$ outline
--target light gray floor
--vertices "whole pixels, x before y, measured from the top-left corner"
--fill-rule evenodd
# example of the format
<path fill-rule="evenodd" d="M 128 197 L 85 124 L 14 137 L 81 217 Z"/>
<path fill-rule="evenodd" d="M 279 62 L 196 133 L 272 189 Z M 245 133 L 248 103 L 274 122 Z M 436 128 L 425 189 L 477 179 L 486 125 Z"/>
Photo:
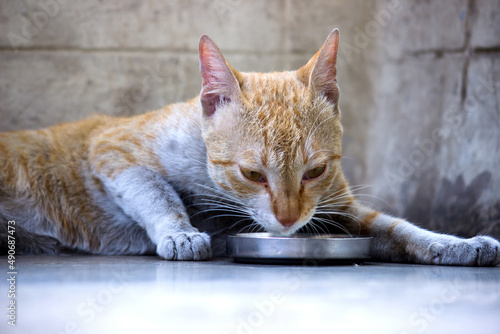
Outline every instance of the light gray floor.
<path fill-rule="evenodd" d="M 310 267 L 283 265 L 258 265 L 236 264 L 225 258 L 208 262 L 167 262 L 154 257 L 62 256 L 25 256 L 17 258 L 17 326 L 13 328 L 7 325 L 6 311 L 7 299 L 7 286 L 5 278 L 1 283 L 2 316 L 0 333 L 231 333 L 500 333 L 500 268 L 473 268 L 386 264 Z M 5 277 L 8 270 L 6 257 L 0 257 L 2 271 Z"/>

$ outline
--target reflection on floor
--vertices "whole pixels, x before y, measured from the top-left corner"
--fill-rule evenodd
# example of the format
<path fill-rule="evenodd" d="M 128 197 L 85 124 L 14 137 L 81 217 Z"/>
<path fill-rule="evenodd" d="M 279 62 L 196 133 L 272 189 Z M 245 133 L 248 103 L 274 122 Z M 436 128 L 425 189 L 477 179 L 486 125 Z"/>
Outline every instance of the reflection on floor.
<path fill-rule="evenodd" d="M 242 333 L 500 333 L 500 267 L 487 268 L 446 267 L 373 263 L 361 265 L 311 267 L 307 266 L 236 264 L 227 259 L 218 259 L 207 262 L 167 262 L 155 257 L 68 256 L 25 256 L 16 258 L 16 328 L 9 326 L 7 316 L 1 316 L 0 333 Z M 0 289 L 3 313 L 7 315 L 9 281 L 2 279 Z M 4 278 L 8 273 L 7 257 L 0 257 Z"/>

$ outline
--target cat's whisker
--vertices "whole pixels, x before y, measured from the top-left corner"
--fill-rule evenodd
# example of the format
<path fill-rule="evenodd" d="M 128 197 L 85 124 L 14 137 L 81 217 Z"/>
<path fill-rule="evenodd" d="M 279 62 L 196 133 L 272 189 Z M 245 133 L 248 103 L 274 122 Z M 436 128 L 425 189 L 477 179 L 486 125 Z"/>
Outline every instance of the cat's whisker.
<path fill-rule="evenodd" d="M 197 200 L 192 202 L 188 205 L 185 207 L 200 206 L 204 206 L 213 205 L 213 203 L 226 204 L 237 206 L 239 206 L 230 202 L 232 201 L 227 201 L 223 199 L 215 197 L 208 198 L 206 197 L 201 197 L 199 196 Z M 212 203 L 208 202 L 207 199 L 208 199 L 214 202 Z M 183 200 L 186 200 L 186 198 L 183 198 Z"/>
<path fill-rule="evenodd" d="M 309 235 L 313 233 L 311 233 L 311 229 L 309 223 L 308 221 L 308 223 L 301 227 L 298 231 L 298 232 L 307 234 Z"/>
<path fill-rule="evenodd" d="M 351 214 L 346 212 L 336 211 L 330 211 L 318 210 L 317 209 L 316 214 L 323 215 L 336 215 L 344 217 L 350 218 L 358 222 L 360 222 L 360 218 Z"/>
<path fill-rule="evenodd" d="M 307 226 L 308 232 L 308 234 L 313 235 L 314 234 L 314 230 L 313 230 L 311 225 L 309 225 Z"/>
<path fill-rule="evenodd" d="M 234 205 L 240 206 L 244 206 L 244 204 L 239 200 L 235 198 L 233 198 L 229 196 L 221 196 L 221 194 L 205 194 L 202 196 L 200 196 L 200 199 L 210 199 L 223 202 L 228 202 Z"/>
<path fill-rule="evenodd" d="M 210 205 L 214 204 L 219 205 L 226 205 L 231 206 L 237 208 L 243 208 L 242 204 L 233 202 L 233 201 L 218 197 L 212 196 L 208 196 L 204 197 L 200 197 L 198 201 L 196 201 L 196 204 L 201 205 Z"/>
<path fill-rule="evenodd" d="M 312 228 L 313 232 L 313 236 L 319 236 L 320 234 L 316 227 L 315 228 L 315 224 L 311 224 L 310 227 Z"/>
<path fill-rule="evenodd" d="M 235 217 L 239 218 L 243 217 L 244 218 L 248 218 L 247 216 L 232 214 L 219 214 L 221 215 L 216 215 L 208 217 L 207 220 L 215 219 L 225 217 Z"/>
<path fill-rule="evenodd" d="M 332 209 L 345 210 L 347 205 L 349 204 L 349 201 L 339 201 L 337 202 L 327 202 L 322 204 L 318 204 L 316 207 L 317 210 Z M 367 206 L 370 206 L 371 203 L 364 201 L 360 200 L 356 200 L 357 203 L 360 204 Z"/>
<path fill-rule="evenodd" d="M 255 229 L 253 231 L 254 233 L 259 231 L 263 229 L 262 228 L 259 224 L 256 223 L 255 225 Z"/>
<path fill-rule="evenodd" d="M 220 207 L 229 208 L 240 211 L 246 211 L 240 206 L 239 206 L 222 202 L 220 201 L 206 200 L 202 200 L 202 205 L 210 206 L 215 207 Z"/>
<path fill-rule="evenodd" d="M 320 200 L 319 202 L 317 203 L 321 205 L 327 203 L 348 203 L 352 196 L 348 195 L 344 195 L 342 196 L 332 197 L 328 197 Z M 345 198 L 345 202 L 340 200 L 344 200 Z"/>
<path fill-rule="evenodd" d="M 324 234 L 328 234 L 328 229 L 326 225 L 322 222 L 319 220 L 317 220 L 317 222 L 321 223 L 325 229 L 324 229 L 320 226 L 317 224 L 316 225 L 317 227 L 321 229 L 321 230 Z"/>
<path fill-rule="evenodd" d="M 348 230 L 345 227 L 345 226 L 340 223 L 336 221 L 329 215 L 328 214 L 329 219 L 319 217 L 315 217 L 316 219 L 320 219 L 321 220 L 325 223 L 331 224 L 341 229 L 345 232 L 349 234 L 350 234 Z M 361 230 L 361 223 L 358 221 L 354 220 L 355 223 L 357 223 L 358 229 L 358 234 L 360 234 Z"/>
<path fill-rule="evenodd" d="M 244 216 L 246 217 L 249 215 L 244 212 L 219 209 L 207 209 L 205 210 L 201 210 L 192 215 L 191 218 L 198 216 L 198 215 L 210 212 L 225 212 L 229 214 L 229 213 L 240 216 Z"/>
<path fill-rule="evenodd" d="M 204 201 L 208 200 L 220 202 L 228 202 L 232 204 L 233 205 L 242 205 L 242 203 L 236 202 L 230 199 L 216 195 L 207 195 L 203 196 L 200 196 L 200 201 Z"/>
<path fill-rule="evenodd" d="M 222 205 L 224 204 L 219 205 L 211 204 L 206 204 L 203 209 L 199 210 L 200 212 L 217 211 L 225 210 L 226 211 L 237 212 L 242 213 L 246 213 L 246 211 L 244 210 L 237 209 L 227 206 Z"/>
<path fill-rule="evenodd" d="M 319 215 L 326 215 L 331 218 L 331 215 L 347 218 L 348 218 L 358 223 L 362 222 L 361 221 L 359 218 L 351 214 L 340 212 L 330 211 L 332 212 L 318 212 Z"/>
<path fill-rule="evenodd" d="M 224 193 L 213 189 L 204 185 L 198 184 L 198 185 L 203 187 L 208 190 L 214 192 L 211 194 L 198 195 L 199 201 L 195 201 L 194 205 L 211 205 L 224 206 L 228 207 L 230 206 L 236 209 L 244 209 L 244 204 L 233 196 Z M 185 199 L 196 196 L 194 195 L 190 195 L 185 197 Z"/>
<path fill-rule="evenodd" d="M 227 192 L 222 191 L 222 190 L 215 187 L 210 187 L 204 184 L 198 183 L 193 183 L 197 186 L 216 194 L 221 196 L 221 197 L 230 199 L 238 203 L 243 204 L 237 197 Z"/>
<path fill-rule="evenodd" d="M 319 202 L 323 202 L 335 200 L 346 199 L 348 200 L 352 198 L 353 197 L 351 194 L 345 193 L 341 193 L 339 194 L 326 196 L 321 198 Z"/>
<path fill-rule="evenodd" d="M 249 217 L 241 219 L 234 223 L 228 228 L 226 229 L 229 231 L 236 227 L 236 226 L 242 222 L 249 220 L 252 220 L 251 224 L 244 225 L 239 231 L 238 233 L 240 233 L 243 229 L 247 228 L 255 223 L 252 219 L 251 217 Z"/>
<path fill-rule="evenodd" d="M 314 220 L 312 218 L 310 223 L 315 225 L 319 228 L 321 228 L 321 229 L 324 234 L 328 234 L 324 229 L 323 231 L 323 227 L 322 229 L 319 224 L 315 223 L 317 222 L 321 224 L 327 229 L 328 229 L 324 223 L 318 220 Z"/>
<path fill-rule="evenodd" d="M 313 224 L 306 224 L 308 231 L 309 234 L 313 235 L 317 232 L 315 232 Z"/>
<path fill-rule="evenodd" d="M 238 211 L 246 212 L 247 210 L 243 206 L 226 202 L 227 201 L 215 200 L 200 200 L 200 202 L 195 204 L 200 207 L 217 208 L 221 208 L 232 209 Z"/>
<path fill-rule="evenodd" d="M 347 192 L 335 194 L 330 194 L 320 199 L 318 203 L 321 203 L 329 201 L 334 201 L 347 198 L 347 199 L 351 200 L 353 198 L 359 201 L 359 197 L 371 197 L 379 199 L 376 196 L 368 194 L 351 193 L 346 191 Z"/>
<path fill-rule="evenodd" d="M 215 201 L 211 202 L 213 201 L 208 200 L 201 203 L 201 205 L 205 206 L 205 208 L 200 210 L 192 216 L 196 216 L 197 214 L 209 212 L 221 212 L 219 211 L 231 212 L 239 214 L 243 214 L 248 216 L 252 215 L 251 214 L 248 210 L 243 207 L 230 204 L 223 202 Z"/>
<path fill-rule="evenodd" d="M 358 191 L 367 187 L 368 186 L 361 186 L 357 187 L 352 187 L 354 190 L 347 191 L 346 189 L 342 189 L 333 193 L 328 195 L 328 196 L 322 198 L 322 199 L 318 202 L 322 204 L 327 201 L 335 201 L 339 199 L 356 197 L 358 196 L 362 196 L 362 194 L 358 194 L 354 193 L 354 191 Z"/>
<path fill-rule="evenodd" d="M 329 201 L 334 200 L 336 200 L 344 198 L 350 197 L 350 194 L 343 193 L 339 193 L 337 194 L 331 194 L 327 196 L 321 198 L 320 201 L 321 202 Z"/>
<path fill-rule="evenodd" d="M 347 184 L 346 187 L 347 189 L 351 191 L 356 190 L 360 188 L 369 188 L 374 186 L 370 184 L 361 184 L 351 185 Z M 344 189 L 340 189 L 338 190 L 342 190 Z"/>
<path fill-rule="evenodd" d="M 341 224 L 332 220 L 330 220 L 318 217 L 313 217 L 313 219 L 324 224 L 331 225 L 341 230 L 351 237 L 353 237 L 349 230 Z"/>
<path fill-rule="evenodd" d="M 355 196 L 356 198 L 361 197 L 366 197 L 370 198 L 375 199 L 383 203 L 389 207 L 392 207 L 392 205 L 387 202 L 387 201 L 380 197 L 372 194 L 356 194 Z"/>
<path fill-rule="evenodd" d="M 369 194 L 355 193 L 355 192 L 366 188 L 370 186 L 360 186 L 352 191 L 351 190 L 352 194 L 347 192 L 343 194 L 339 194 L 340 196 L 335 196 L 335 194 L 331 194 L 323 198 L 318 201 L 318 205 L 323 205 L 329 203 L 339 203 L 341 198 L 342 199 L 346 198 L 351 199 L 353 196 L 357 202 L 366 206 L 374 206 L 370 203 L 359 199 L 361 197 L 366 197 L 375 199 L 380 201 L 390 207 L 391 205 L 386 201 L 379 197 L 375 195 Z"/>
<path fill-rule="evenodd" d="M 349 191 L 357 198 L 361 196 L 368 197 L 375 199 L 382 202 L 388 206 L 390 207 L 391 205 L 386 201 L 382 198 L 378 196 L 371 194 L 365 194 L 355 193 L 357 192 L 364 189 L 373 187 L 373 185 L 364 184 L 366 185 L 360 184 L 362 185 L 351 186 L 349 187 Z"/>
<path fill-rule="evenodd" d="M 316 232 L 319 237 L 321 234 L 327 234 L 327 232 L 313 221 L 314 220 L 310 220 L 307 225 L 311 225 L 309 226 Z"/>
<path fill-rule="evenodd" d="M 329 208 L 334 208 L 332 207 L 339 208 L 345 208 L 349 202 L 345 200 L 339 201 L 332 200 L 334 201 L 329 200 L 331 201 L 327 201 L 320 203 L 317 204 L 316 208 L 322 209 Z"/>
<path fill-rule="evenodd" d="M 244 227 L 245 228 L 249 228 L 249 233 L 254 233 L 256 231 L 260 230 L 262 227 L 258 224 L 255 222 L 254 222 L 248 226 Z M 239 233 L 241 233 L 242 230 L 241 229 Z"/>
<path fill-rule="evenodd" d="M 183 197 L 183 201 L 189 200 L 190 202 L 193 197 L 196 200 L 192 201 L 194 205 L 199 204 L 198 202 L 208 198 L 211 199 L 219 201 L 228 202 L 232 202 L 230 203 L 235 204 L 242 205 L 242 203 L 237 202 L 227 197 L 224 197 L 218 194 L 206 194 L 206 193 L 202 195 L 198 194 L 196 194 L 188 195 Z"/>
<path fill-rule="evenodd" d="M 355 185 L 348 185 L 348 188 L 351 189 L 355 189 L 361 187 L 367 188 L 372 187 L 374 186 L 371 184 L 357 184 Z"/>
<path fill-rule="evenodd" d="M 333 199 L 329 199 L 318 202 L 317 207 L 321 208 L 330 207 L 335 207 L 344 208 L 352 202 L 350 199 L 351 199 L 351 197 L 347 197 L 345 198 Z M 370 204 L 370 203 L 363 200 L 356 199 L 356 202 L 362 204 Z"/>
<path fill-rule="evenodd" d="M 352 195 L 350 191 L 348 189 L 344 188 L 337 190 L 323 197 L 323 199 L 331 198 L 334 197 L 343 195 L 348 196 L 348 195 Z"/>
<path fill-rule="evenodd" d="M 242 217 L 244 216 L 237 214 L 239 213 L 227 213 L 228 216 L 238 217 Z M 199 215 L 203 214 L 205 212 L 198 212 L 194 214 L 190 217 L 192 219 Z M 213 215 L 210 215 L 204 219 L 208 220 L 213 219 L 214 216 Z M 221 212 L 220 210 L 216 212 Z M 224 212 L 226 212 L 225 210 Z"/>
<path fill-rule="evenodd" d="M 333 196 L 340 193 L 350 194 L 355 195 L 356 190 L 357 191 L 371 187 L 373 187 L 370 185 L 359 185 L 355 186 L 348 186 L 347 188 L 343 188 L 336 191 L 328 195 L 329 196 Z"/>
<path fill-rule="evenodd" d="M 247 217 L 240 219 L 234 223 L 229 227 L 225 227 L 213 233 L 211 235 L 226 234 L 232 230 L 233 228 L 239 224 L 248 220 L 251 220 L 251 218 Z M 255 223 L 253 223 L 249 225 L 245 225 L 236 233 L 240 233 L 243 229 L 247 228 L 253 224 Z"/>

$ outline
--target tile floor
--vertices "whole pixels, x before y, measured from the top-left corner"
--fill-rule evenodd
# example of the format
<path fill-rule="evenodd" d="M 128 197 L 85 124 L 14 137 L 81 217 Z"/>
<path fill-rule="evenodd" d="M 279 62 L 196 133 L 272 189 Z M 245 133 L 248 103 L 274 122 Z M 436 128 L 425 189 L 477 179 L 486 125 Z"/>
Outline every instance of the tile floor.
<path fill-rule="evenodd" d="M 303 333 L 500 333 L 500 267 L 489 268 L 448 267 L 371 263 L 361 265 L 306 267 L 302 266 L 237 264 L 228 259 L 218 259 L 207 262 L 165 262 L 156 257 L 66 256 L 23 256 L 16 259 L 16 328 L 7 325 L 8 283 L 5 277 L 1 282 L 0 289 L 3 314 L 0 326 L 0 333 L 92 333 Z M 7 257 L 0 257 L 2 275 L 8 278 Z"/>

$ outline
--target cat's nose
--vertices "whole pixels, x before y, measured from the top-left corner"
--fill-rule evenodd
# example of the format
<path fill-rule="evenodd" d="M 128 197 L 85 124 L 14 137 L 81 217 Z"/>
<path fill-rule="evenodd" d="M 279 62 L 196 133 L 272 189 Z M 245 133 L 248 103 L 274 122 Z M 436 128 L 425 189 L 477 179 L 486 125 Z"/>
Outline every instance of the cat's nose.
<path fill-rule="evenodd" d="M 291 226 L 297 222 L 298 221 L 298 217 L 290 216 L 291 215 L 287 215 L 283 216 L 276 216 L 277 220 L 281 223 L 280 224 L 287 228 Z"/>
<path fill-rule="evenodd" d="M 286 194 L 283 196 L 276 196 L 273 205 L 273 212 L 276 218 L 280 224 L 286 228 L 289 228 L 297 222 L 300 218 L 300 213 L 298 200 L 298 196 L 287 196 Z"/>

